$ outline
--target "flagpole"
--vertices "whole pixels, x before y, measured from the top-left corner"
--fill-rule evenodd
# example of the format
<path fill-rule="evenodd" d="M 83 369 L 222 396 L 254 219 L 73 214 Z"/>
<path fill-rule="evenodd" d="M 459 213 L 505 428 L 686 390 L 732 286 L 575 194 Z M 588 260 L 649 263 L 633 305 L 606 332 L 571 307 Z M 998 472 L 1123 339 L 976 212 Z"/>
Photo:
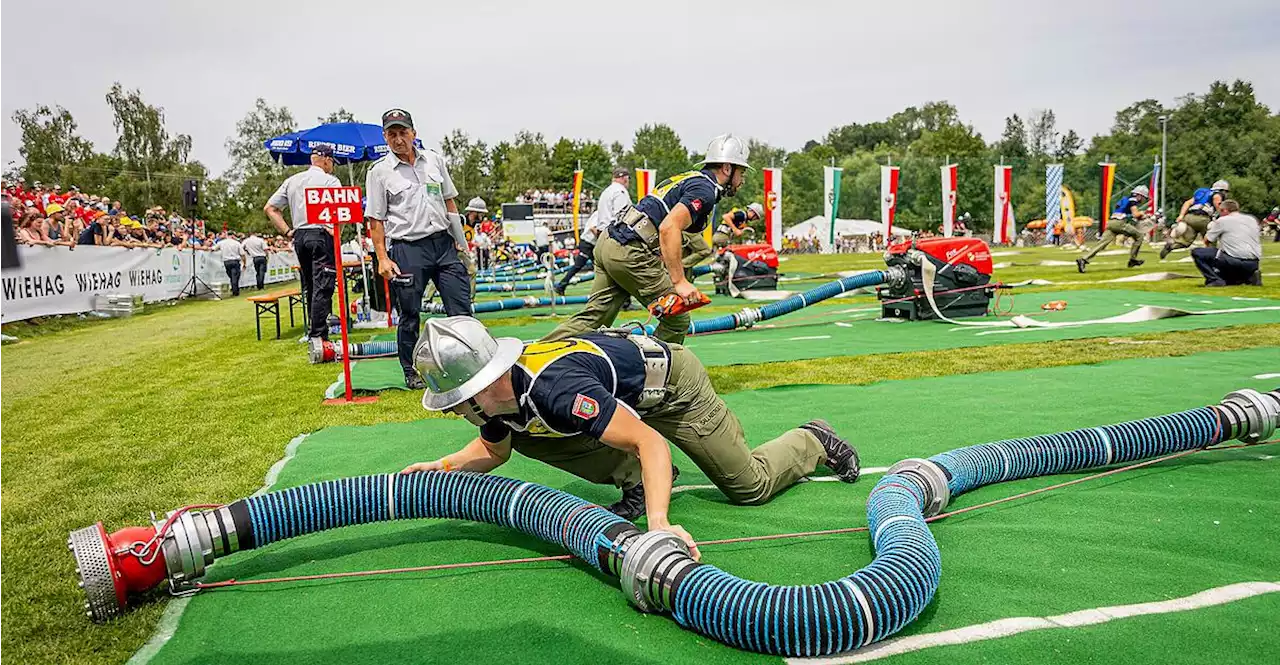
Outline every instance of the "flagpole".
<path fill-rule="evenodd" d="M 1161 125 L 1162 141 L 1162 145 L 1160 161 L 1160 171 L 1158 175 L 1160 180 L 1160 203 L 1159 210 L 1162 216 L 1166 214 L 1165 207 L 1167 204 L 1166 196 L 1167 190 L 1167 130 L 1168 116 L 1162 115 L 1157 118 Z"/>

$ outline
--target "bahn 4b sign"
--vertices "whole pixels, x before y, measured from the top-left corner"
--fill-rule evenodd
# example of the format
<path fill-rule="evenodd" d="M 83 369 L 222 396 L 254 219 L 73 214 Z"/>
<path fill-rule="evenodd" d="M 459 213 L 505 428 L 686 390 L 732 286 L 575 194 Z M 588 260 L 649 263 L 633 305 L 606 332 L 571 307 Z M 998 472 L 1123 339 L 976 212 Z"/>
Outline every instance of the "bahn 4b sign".
<path fill-rule="evenodd" d="M 355 186 L 349 187 L 305 188 L 305 208 L 308 221 L 312 223 L 327 224 L 337 224 L 358 223 L 363 221 L 363 211 L 360 188 Z"/>

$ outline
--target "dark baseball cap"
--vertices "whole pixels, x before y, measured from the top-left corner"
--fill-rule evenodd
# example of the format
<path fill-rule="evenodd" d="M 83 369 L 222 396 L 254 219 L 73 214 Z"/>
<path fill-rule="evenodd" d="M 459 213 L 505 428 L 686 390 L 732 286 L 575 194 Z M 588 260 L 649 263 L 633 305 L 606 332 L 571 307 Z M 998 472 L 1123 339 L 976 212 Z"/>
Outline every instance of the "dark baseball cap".
<path fill-rule="evenodd" d="M 328 157 L 332 157 L 334 153 L 332 146 L 325 144 L 319 144 L 311 147 L 311 153 L 314 155 L 319 155 Z"/>
<path fill-rule="evenodd" d="M 630 176 L 630 172 L 627 168 L 621 167 L 617 167 L 613 169 L 613 178 L 628 177 Z"/>
<path fill-rule="evenodd" d="M 394 108 L 385 112 L 382 116 L 382 123 L 384 130 L 392 126 L 399 125 L 411 129 L 415 128 L 414 127 L 411 115 L 403 109 Z"/>

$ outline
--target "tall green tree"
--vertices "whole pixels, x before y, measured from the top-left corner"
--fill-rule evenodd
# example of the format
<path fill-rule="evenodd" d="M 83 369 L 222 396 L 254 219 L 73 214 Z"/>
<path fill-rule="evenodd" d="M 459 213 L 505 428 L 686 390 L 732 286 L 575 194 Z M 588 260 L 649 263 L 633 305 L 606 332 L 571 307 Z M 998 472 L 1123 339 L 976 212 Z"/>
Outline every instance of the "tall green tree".
<path fill-rule="evenodd" d="M 1029 155 L 1026 125 L 1017 113 L 1005 118 L 1005 125 L 1000 141 L 993 146 L 993 152 L 1010 160 L 1017 160 L 1026 159 Z"/>
<path fill-rule="evenodd" d="M 192 143 L 192 137 L 181 133 L 171 134 L 167 127 L 163 108 L 147 103 L 138 89 L 127 90 L 117 81 L 104 97 L 111 110 L 117 137 L 113 155 L 119 162 L 122 172 L 106 185 L 113 197 L 121 200 L 126 209 L 133 213 L 152 205 L 160 205 L 172 210 L 181 209 L 183 179 L 192 178 L 203 180 L 208 176 L 204 166 L 189 159 Z"/>
<path fill-rule="evenodd" d="M 458 199 L 465 207 L 465 202 L 476 196 L 483 198 L 489 204 L 497 203 L 492 157 L 488 148 L 483 141 L 473 140 L 467 133 L 460 129 L 453 129 L 441 142 L 441 152 L 445 159 L 450 175 L 459 191 Z"/>
<path fill-rule="evenodd" d="M 1044 157 L 1052 155 L 1058 145 L 1058 133 L 1056 127 L 1056 118 L 1055 113 L 1051 110 L 1037 110 L 1031 115 L 1027 134 L 1028 151 L 1034 157 Z"/>
<path fill-rule="evenodd" d="M 658 181 L 690 169 L 694 161 L 677 133 L 668 125 L 660 124 L 644 125 L 636 132 L 631 149 L 623 156 L 621 163 L 631 168 L 648 168 L 657 170 Z"/>
<path fill-rule="evenodd" d="M 327 114 L 328 115 L 317 117 L 318 124 L 351 123 L 359 122 L 356 118 L 353 113 L 347 110 L 343 107 L 339 107 L 338 109 Z"/>
<path fill-rule="evenodd" d="M 513 143 L 502 142 L 495 146 L 493 160 L 496 179 L 499 184 L 498 193 L 503 201 L 514 201 L 516 196 L 528 190 L 545 188 L 551 185 L 550 152 L 546 145 L 542 134 L 523 130 L 518 132 Z"/>
<path fill-rule="evenodd" d="M 285 167 L 273 160 L 263 144 L 266 140 L 298 129 L 296 121 L 287 107 L 271 105 L 261 98 L 257 98 L 252 109 L 236 123 L 234 135 L 226 139 L 224 146 L 231 159 L 231 166 L 223 176 L 226 181 L 228 193 L 220 208 L 210 208 L 210 215 L 218 215 L 239 229 L 269 231 L 271 226 L 261 211 L 266 202 L 287 176 L 300 171 L 300 167 Z"/>
<path fill-rule="evenodd" d="M 69 179 L 77 165 L 81 165 L 93 155 L 93 145 L 77 134 L 78 126 L 71 113 L 61 106 L 38 105 L 34 108 L 15 111 L 12 118 L 20 129 L 22 143 L 18 152 L 26 163 L 23 175 L 30 181 L 57 183 L 67 180 L 67 184 L 80 181 Z"/>

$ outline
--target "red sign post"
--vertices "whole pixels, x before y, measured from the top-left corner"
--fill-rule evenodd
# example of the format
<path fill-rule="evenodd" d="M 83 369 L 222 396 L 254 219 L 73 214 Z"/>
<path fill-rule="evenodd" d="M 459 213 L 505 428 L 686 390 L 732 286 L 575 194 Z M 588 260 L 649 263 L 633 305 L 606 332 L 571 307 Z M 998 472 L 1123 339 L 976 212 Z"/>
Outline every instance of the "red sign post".
<path fill-rule="evenodd" d="M 350 348 L 348 340 L 348 312 L 346 298 L 346 287 L 340 239 L 341 224 L 363 223 L 363 212 L 360 187 L 343 187 L 307 188 L 304 193 L 307 219 L 313 223 L 332 224 L 334 247 L 334 257 L 337 273 L 340 315 L 341 345 L 344 369 L 345 399 L 326 400 L 327 404 L 342 403 L 363 403 L 376 401 L 376 396 L 353 398 L 350 367 Z"/>

